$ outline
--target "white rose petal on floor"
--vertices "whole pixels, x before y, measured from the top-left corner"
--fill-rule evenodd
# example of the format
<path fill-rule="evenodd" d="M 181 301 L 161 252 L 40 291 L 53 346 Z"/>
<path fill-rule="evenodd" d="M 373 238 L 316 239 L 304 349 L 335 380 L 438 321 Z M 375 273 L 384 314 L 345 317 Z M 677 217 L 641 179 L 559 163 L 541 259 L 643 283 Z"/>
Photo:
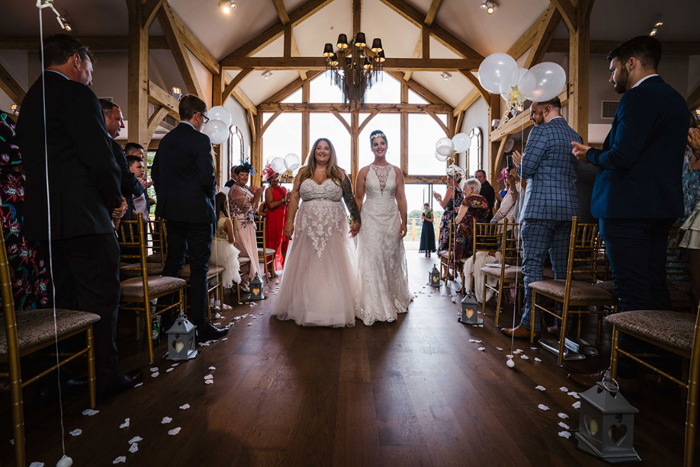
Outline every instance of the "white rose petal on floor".
<path fill-rule="evenodd" d="M 112 463 L 114 464 L 125 463 L 126 461 L 126 457 L 124 456 L 120 456 L 116 458 L 115 458 Z"/>
<path fill-rule="evenodd" d="M 168 434 L 172 436 L 174 436 L 178 434 L 181 430 L 181 427 L 178 427 L 168 431 Z"/>
<path fill-rule="evenodd" d="M 72 431 L 71 430 L 70 435 L 74 437 L 78 436 L 82 434 L 82 430 L 80 429 L 76 429 Z"/>
<path fill-rule="evenodd" d="M 122 429 L 126 428 L 130 426 L 130 418 L 126 418 L 124 422 L 121 424 L 120 424 L 119 428 Z"/>
<path fill-rule="evenodd" d="M 546 388 L 544 386 L 540 385 L 539 385 L 534 388 L 540 391 L 546 391 Z"/>
<path fill-rule="evenodd" d="M 549 407 L 543 404 L 539 404 L 538 407 L 541 410 L 546 411 L 550 410 Z"/>

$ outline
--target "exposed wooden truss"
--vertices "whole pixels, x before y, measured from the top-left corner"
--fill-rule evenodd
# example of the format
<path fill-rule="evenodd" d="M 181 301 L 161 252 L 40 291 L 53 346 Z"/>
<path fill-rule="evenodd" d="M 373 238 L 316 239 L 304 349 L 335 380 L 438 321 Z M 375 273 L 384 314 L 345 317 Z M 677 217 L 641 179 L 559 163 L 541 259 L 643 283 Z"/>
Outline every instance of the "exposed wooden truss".
<path fill-rule="evenodd" d="M 220 62 L 222 69 L 238 69 L 251 68 L 261 70 L 325 70 L 327 66 L 325 57 L 227 57 Z M 462 69 L 477 70 L 482 59 L 427 59 L 399 58 L 387 58 L 383 65 L 384 70 L 403 71 L 409 70 L 416 71 L 448 71 L 457 72 Z"/>
<path fill-rule="evenodd" d="M 568 75 L 569 83 L 569 106 L 568 123 L 581 137 L 585 144 L 588 140 L 589 111 L 590 47 L 590 18 L 594 0 L 576 0 L 575 4 L 576 8 L 576 28 L 569 28 L 569 71 Z"/>
<path fill-rule="evenodd" d="M 298 57 L 300 56 L 296 40 L 293 34 L 292 28 L 288 14 L 285 6 L 283 0 L 272 0 L 277 11 L 279 19 L 285 27 L 285 38 L 284 55 Z M 298 70 L 300 78 L 303 80 L 307 79 L 306 71 L 302 70 Z M 287 46 L 289 46 L 289 53 L 287 53 Z"/>
<path fill-rule="evenodd" d="M 269 103 L 259 105 L 257 110 L 265 112 L 275 112 L 279 111 L 290 112 L 300 112 L 304 111 L 315 112 L 349 112 L 354 111 L 349 105 L 337 103 Z M 438 112 L 443 113 L 452 111 L 452 107 L 448 105 L 432 104 L 364 104 L 358 111 L 364 113 L 376 111 L 384 113 L 399 113 L 403 112 L 412 113 L 421 113 Z"/>
<path fill-rule="evenodd" d="M 700 41 L 689 42 L 671 41 L 662 41 L 663 56 L 679 56 L 700 55 Z M 590 54 L 595 55 L 607 55 L 607 53 L 616 47 L 621 43 L 614 41 L 610 41 L 590 40 Z M 569 53 L 569 39 L 553 39 L 550 44 L 547 52 Z"/>
<path fill-rule="evenodd" d="M 19 106 L 26 95 L 26 92 L 16 79 L 12 76 L 8 70 L 0 63 L 0 90 L 1 88 L 13 102 Z"/>
<path fill-rule="evenodd" d="M 528 69 L 534 65 L 541 62 L 553 37 L 555 31 L 561 19 L 561 15 L 555 6 L 550 6 L 546 11 L 543 20 L 538 29 L 523 67 Z"/>
<path fill-rule="evenodd" d="M 125 51 L 129 50 L 129 35 L 115 36 L 82 36 L 77 36 L 79 40 L 93 51 Z M 38 51 L 40 47 L 39 40 L 34 37 L 30 37 L 0 36 L 0 50 L 15 50 Z M 169 46 L 164 36 L 152 36 L 148 38 L 149 45 L 149 49 L 156 50 L 168 50 Z"/>
<path fill-rule="evenodd" d="M 204 98 L 202 89 L 191 62 L 189 54 L 186 46 L 183 35 L 176 23 L 172 11 L 167 3 L 157 13 L 158 20 L 164 32 L 179 71 L 185 83 L 188 93 Z"/>
<path fill-rule="evenodd" d="M 421 35 L 414 49 L 413 58 L 419 58 L 423 53 L 423 58 L 429 58 L 429 42 L 430 34 L 428 29 L 433 23 L 442 4 L 443 0 L 432 0 L 429 10 L 425 18 L 424 23 L 421 27 Z M 407 71 L 404 75 L 404 80 L 409 81 L 412 76 L 413 71 Z M 425 52 L 425 45 L 427 42 L 428 48 L 427 55 Z"/>

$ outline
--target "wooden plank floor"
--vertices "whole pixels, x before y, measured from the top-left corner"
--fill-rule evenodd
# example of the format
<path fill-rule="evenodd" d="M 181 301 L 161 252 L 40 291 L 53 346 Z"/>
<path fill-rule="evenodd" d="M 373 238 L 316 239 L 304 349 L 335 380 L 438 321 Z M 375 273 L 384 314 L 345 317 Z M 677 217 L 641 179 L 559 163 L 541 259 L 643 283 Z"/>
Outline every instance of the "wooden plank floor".
<path fill-rule="evenodd" d="M 429 295 L 424 283 L 435 259 L 430 260 L 408 250 L 411 290 L 423 292 L 396 322 L 342 329 L 304 328 L 270 317 L 275 295 L 253 307 L 235 305 L 222 322 L 229 323 L 234 315 L 253 314 L 233 325 L 227 338 L 204 348 L 199 357 L 166 371 L 173 363 L 158 359 L 159 377 L 151 378 L 146 353 L 134 344 L 133 321 L 129 315 L 122 315 L 118 340 L 124 369 L 144 368 L 145 384 L 99 406 L 99 413 L 91 417 L 80 414 L 87 406 L 85 393 L 65 399 L 66 450 L 78 466 L 106 466 L 119 456 L 126 456 L 126 465 L 153 466 L 285 466 L 308 465 L 367 466 L 451 466 L 480 465 L 595 466 L 603 463 L 575 449 L 571 441 L 559 437 L 559 412 L 569 414 L 568 426 L 578 426 L 578 411 L 571 406 L 576 400 L 558 389 L 563 386 L 576 391 L 585 390 L 566 378 L 569 369 L 597 368 L 607 355 L 558 369 L 554 356 L 543 350 L 532 350 L 528 343 L 515 343 L 530 360 L 516 358 L 515 370 L 505 366 L 511 342 L 495 328 L 490 313 L 483 328 L 470 328 L 456 322 L 458 304 L 453 304 L 445 289 Z M 636 423 L 635 443 L 645 465 L 681 465 L 684 413 L 680 391 L 661 392 L 651 389 L 628 399 L 641 410 Z M 31 411 L 31 389 L 26 394 L 28 460 L 54 465 L 61 456 L 60 429 L 57 403 L 38 411 Z M 8 399 L 2 396 L 0 411 L 5 422 L 0 425 L 0 465 L 13 464 Z M 143 438 L 136 453 L 130 453 L 128 441 L 137 435 Z M 204 385 L 204 375 L 213 374 L 214 384 Z M 74 429 L 82 429 L 80 437 L 67 435 Z M 181 426 L 178 434 L 170 437 L 167 431 Z M 129 428 L 119 429 L 127 417 L 131 420 Z M 539 403 L 549 406 L 549 412 L 538 409 Z M 535 390 L 536 385 L 546 386 L 546 393 Z M 512 314 L 505 313 L 503 320 L 509 324 Z M 169 424 L 161 424 L 163 417 L 173 418 Z M 188 411 L 178 408 L 190 403 Z"/>

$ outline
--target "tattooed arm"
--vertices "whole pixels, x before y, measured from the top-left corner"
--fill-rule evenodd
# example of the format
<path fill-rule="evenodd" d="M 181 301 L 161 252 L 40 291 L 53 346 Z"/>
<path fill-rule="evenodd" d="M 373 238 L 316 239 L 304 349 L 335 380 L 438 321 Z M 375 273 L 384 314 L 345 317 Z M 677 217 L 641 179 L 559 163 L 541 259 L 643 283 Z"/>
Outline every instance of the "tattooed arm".
<path fill-rule="evenodd" d="M 356 236 L 359 232 L 361 225 L 361 219 L 360 212 L 355 199 L 352 188 L 352 184 L 348 175 L 344 172 L 344 177 L 341 184 L 343 192 L 343 198 L 348 209 L 349 210 L 352 222 L 351 229 L 351 236 Z"/>

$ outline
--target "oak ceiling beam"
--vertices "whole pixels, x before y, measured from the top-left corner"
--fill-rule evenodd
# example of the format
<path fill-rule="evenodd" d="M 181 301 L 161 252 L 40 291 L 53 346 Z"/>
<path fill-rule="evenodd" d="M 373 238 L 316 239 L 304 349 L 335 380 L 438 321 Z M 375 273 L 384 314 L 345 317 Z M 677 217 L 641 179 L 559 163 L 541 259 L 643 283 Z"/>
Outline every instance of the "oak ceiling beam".
<path fill-rule="evenodd" d="M 285 6 L 283 0 L 272 0 L 277 11 L 280 20 L 285 27 L 285 54 L 286 56 L 287 44 L 287 34 L 289 34 L 290 47 L 291 56 L 295 57 L 299 57 L 300 55 L 297 43 L 294 35 L 292 26 L 290 24 L 290 19 Z M 307 78 L 306 71 L 302 70 L 299 70 L 299 75 L 302 80 L 306 80 Z"/>
<path fill-rule="evenodd" d="M 507 53 L 517 61 L 532 45 L 540 28 L 544 27 L 545 23 L 548 19 L 549 8 L 542 13 L 542 14 L 514 44 L 510 48 Z M 568 52 L 568 45 L 567 50 Z"/>
<path fill-rule="evenodd" d="M 12 76 L 8 70 L 0 63 L 0 87 L 15 104 L 20 105 L 26 94 L 26 92 L 16 79 Z"/>
<path fill-rule="evenodd" d="M 283 88 L 279 91 L 264 101 L 263 104 L 274 103 L 278 103 L 282 101 L 303 87 L 305 81 L 299 78 Z M 308 81 L 312 80 L 318 76 L 324 73 L 324 71 L 312 71 L 308 73 Z"/>
<path fill-rule="evenodd" d="M 550 0 L 551 4 L 556 7 L 559 12 L 566 23 L 568 28 L 570 32 L 574 32 L 578 30 L 577 11 L 576 7 L 572 4 L 571 0 Z"/>
<path fill-rule="evenodd" d="M 237 100 L 241 106 L 243 106 L 247 111 L 251 120 L 251 125 L 253 125 L 254 119 L 252 118 L 258 114 L 257 108 L 241 89 L 234 85 L 230 92 L 230 96 Z M 225 73 L 225 80 L 224 80 L 227 90 L 230 84 L 235 81 L 235 77 L 232 81 Z M 238 80 L 239 84 L 245 76 L 244 76 Z M 243 71 L 236 76 L 236 78 L 243 73 Z"/>
<path fill-rule="evenodd" d="M 158 11 L 163 5 L 167 0 L 145 0 L 144 3 L 142 13 L 142 28 L 147 29 L 149 28 L 156 15 Z"/>
<path fill-rule="evenodd" d="M 410 80 L 406 81 L 406 85 L 413 91 L 421 97 L 429 102 L 433 104 L 449 105 L 449 104 L 426 88 L 411 78 Z M 402 77 L 400 73 L 395 71 L 387 71 L 387 73 L 396 79 L 400 81 Z"/>
<path fill-rule="evenodd" d="M 453 116 L 458 117 L 461 113 L 465 111 L 478 100 L 482 96 L 478 90 L 474 89 L 455 107 L 453 112 Z"/>
<path fill-rule="evenodd" d="M 220 67 L 218 61 L 192 32 L 184 23 L 174 10 L 166 3 L 163 8 L 169 11 L 175 25 L 180 30 L 180 35 L 184 44 L 192 53 L 212 74 L 216 74 L 220 73 Z"/>
<path fill-rule="evenodd" d="M 250 68 L 264 70 L 300 70 L 298 69 L 325 71 L 327 65 L 325 57 L 293 57 L 289 58 L 263 57 L 227 57 L 221 61 L 222 69 L 239 69 Z M 477 70 L 482 59 L 424 59 L 402 58 L 387 58 L 383 65 L 383 70 L 414 71 L 450 71 L 457 72 L 462 69 Z"/>
<path fill-rule="evenodd" d="M 491 142 L 496 142 L 506 137 L 517 133 L 532 126 L 533 124 L 529 117 L 529 112 L 527 109 L 520 113 L 507 122 L 503 124 L 491 132 L 490 139 Z M 569 103 L 568 94 L 568 86 L 566 86 L 564 90 L 558 96 L 561 101 L 562 108 L 566 107 Z"/>
<path fill-rule="evenodd" d="M 551 5 L 547 10 L 543 24 L 539 29 L 531 47 L 527 58 L 523 67 L 528 69 L 541 62 L 546 52 L 561 19 L 561 15 L 557 8 Z"/>
<path fill-rule="evenodd" d="M 670 41 L 662 42 L 663 56 L 677 56 L 700 55 L 700 41 L 690 42 Z M 590 54 L 597 55 L 606 55 L 621 43 L 614 41 L 602 41 L 590 40 Z M 550 52 L 569 53 L 569 39 L 553 39 L 547 51 Z"/>
<path fill-rule="evenodd" d="M 168 114 L 179 120 L 179 101 L 173 97 L 166 91 L 150 80 L 148 86 L 148 101 L 157 107 L 163 107 L 168 110 Z"/>
<path fill-rule="evenodd" d="M 441 6 L 444 0 L 432 0 L 431 5 L 424 21 L 424 24 L 430 27 L 434 22 Z"/>
<path fill-rule="evenodd" d="M 454 52 L 466 58 L 484 60 L 481 55 L 448 31 L 434 22 L 429 28 L 430 34 L 445 46 Z M 380 0 L 385 4 L 417 27 L 421 28 L 427 16 L 403 0 Z"/>
<path fill-rule="evenodd" d="M 149 141 L 152 139 L 155 132 L 165 118 L 170 112 L 167 107 L 157 107 L 157 110 L 153 114 L 148 120 L 147 135 Z"/>
<path fill-rule="evenodd" d="M 200 98 L 204 98 L 203 92 L 191 62 L 189 54 L 184 42 L 182 34 L 175 22 L 171 9 L 166 4 L 165 7 L 160 9 L 157 14 L 160 25 L 164 32 L 169 44 L 178 69 L 184 81 L 189 94 L 193 94 Z"/>
<path fill-rule="evenodd" d="M 127 51 L 129 48 L 129 36 L 77 36 L 79 40 L 93 51 Z M 34 37 L 0 36 L 0 50 L 16 50 L 39 51 L 40 47 L 39 40 Z M 148 38 L 148 47 L 152 50 L 168 50 L 169 46 L 164 36 L 152 36 Z"/>
<path fill-rule="evenodd" d="M 222 102 L 226 102 L 226 100 L 230 97 L 232 92 L 233 92 L 243 79 L 244 79 L 254 70 L 250 69 L 244 69 L 239 72 L 226 86 L 222 94 Z"/>
<path fill-rule="evenodd" d="M 279 111 L 294 112 L 300 112 L 304 111 L 315 112 L 350 112 L 350 107 L 348 104 L 334 103 L 310 103 L 306 104 L 290 103 L 263 103 L 258 106 L 259 110 L 265 112 L 275 112 Z M 360 108 L 360 112 L 371 112 L 375 111 L 379 112 L 390 113 L 406 112 L 411 113 L 425 113 L 432 112 L 441 113 L 452 112 L 452 107 L 448 105 L 432 104 L 363 104 Z"/>
<path fill-rule="evenodd" d="M 476 90 L 484 99 L 488 99 L 490 93 L 483 88 L 480 83 L 478 77 L 474 75 L 471 71 L 467 70 L 460 70 L 460 72 L 463 76 L 469 80 Z"/>
<path fill-rule="evenodd" d="M 252 55 L 259 51 L 283 35 L 285 26 L 281 21 L 278 21 L 260 34 L 246 43 L 224 58 L 224 61 L 234 57 L 243 57 Z M 309 0 L 288 15 L 290 24 L 295 27 L 318 11 L 332 2 L 334 0 Z"/>

